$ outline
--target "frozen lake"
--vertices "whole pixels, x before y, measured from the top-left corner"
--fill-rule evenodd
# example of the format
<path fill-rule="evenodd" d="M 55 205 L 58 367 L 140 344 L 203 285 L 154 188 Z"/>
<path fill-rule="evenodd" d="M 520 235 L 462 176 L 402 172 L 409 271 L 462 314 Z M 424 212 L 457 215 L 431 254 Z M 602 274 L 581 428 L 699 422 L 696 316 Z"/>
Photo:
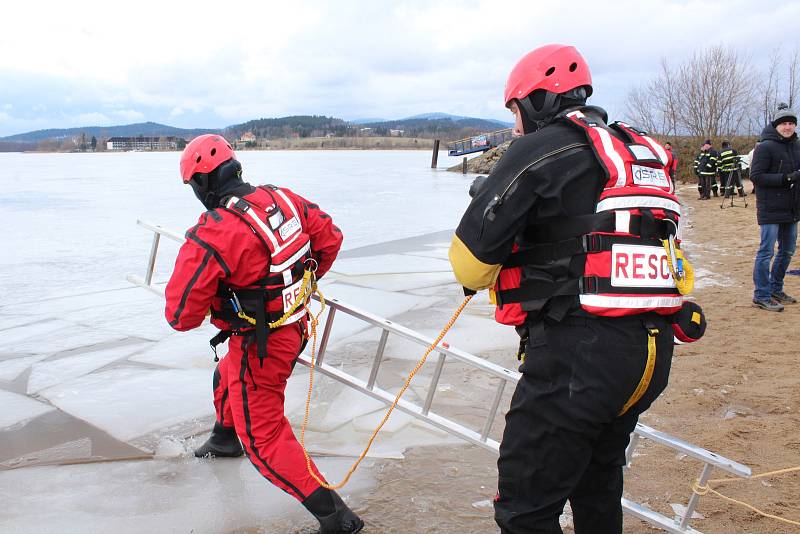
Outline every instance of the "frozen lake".
<path fill-rule="evenodd" d="M 214 364 L 206 341 L 215 331 L 207 325 L 189 333 L 173 333 L 163 319 L 163 300 L 124 281 L 127 274 L 143 275 L 152 234 L 135 224 L 139 218 L 182 232 L 193 225 L 203 208 L 179 178 L 177 153 L 0 154 L 0 208 L 9 221 L 2 239 L 6 254 L 0 257 L 0 398 L 5 408 L 0 418 L 0 530 L 11 532 L 183 532 L 286 531 L 298 524 L 312 525 L 304 509 L 260 478 L 247 461 L 199 461 L 187 454 L 213 422 L 210 382 Z M 446 255 L 450 234 L 469 200 L 467 192 L 472 177 L 430 169 L 429 151 L 288 151 L 284 152 L 240 152 L 245 179 L 254 184 L 271 183 L 292 189 L 325 209 L 344 233 L 343 253 L 323 283 L 325 293 L 399 322 L 411 320 L 420 332 L 434 338 L 460 292 L 451 275 Z M 316 389 L 307 441 L 322 470 L 338 482 L 383 413 L 383 406 L 321 379 Z M 516 347 L 516 334 L 491 322 L 488 305 L 478 299 L 449 335 L 450 343 L 473 353 Z M 411 445 L 455 443 L 453 439 L 396 412 L 373 448 L 371 458 L 397 458 Z M 344 321 L 334 332 L 330 349 L 358 362 L 357 349 L 375 336 L 361 327 Z M 304 367 L 295 371 L 287 390 L 287 416 L 299 430 L 308 378 Z M 422 352 L 399 343 L 389 343 L 386 356 L 397 379 L 407 372 Z M 171 270 L 178 244 L 164 240 L 155 279 L 165 281 Z M 342 493 L 355 498 L 371 486 L 369 459 Z M 71 465 L 52 465 L 96 459 L 148 456 L 154 453 L 157 459 Z"/>

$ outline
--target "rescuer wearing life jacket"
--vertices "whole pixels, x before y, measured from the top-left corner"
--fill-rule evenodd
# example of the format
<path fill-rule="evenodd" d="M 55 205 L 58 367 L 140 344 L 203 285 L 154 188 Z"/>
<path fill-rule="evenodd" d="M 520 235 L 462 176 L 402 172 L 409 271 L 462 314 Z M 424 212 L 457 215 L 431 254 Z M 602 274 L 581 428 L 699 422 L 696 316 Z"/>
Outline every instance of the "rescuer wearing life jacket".
<path fill-rule="evenodd" d="M 505 89 L 505 104 L 514 113 L 516 138 L 485 181 L 473 184 L 474 196 L 455 232 L 449 254 L 455 276 L 468 293 L 491 287 L 498 321 L 515 326 L 521 337 L 521 375 L 507 415 L 498 464 L 498 493 L 495 499 L 495 518 L 503 533 L 560 533 L 559 517 L 568 499 L 571 503 L 576 534 L 622 533 L 621 502 L 625 449 L 639 417 L 667 386 L 674 340 L 693 341 L 701 336 L 706 324 L 699 307 L 682 299 L 691 284 L 691 268 L 679 248 L 680 203 L 676 197 L 664 148 L 643 132 L 622 122 L 608 125 L 605 110 L 584 104 L 593 91 L 588 64 L 574 47 L 554 44 L 537 48 L 523 57 L 512 70 Z"/>
<path fill-rule="evenodd" d="M 307 313 L 304 289 L 313 273 L 318 279 L 328 271 L 341 248 L 342 233 L 318 206 L 287 189 L 270 185 L 255 187 L 242 180 L 242 169 L 229 143 L 219 135 L 209 134 L 197 137 L 188 144 L 181 157 L 180 170 L 184 184 L 189 184 L 207 210 L 186 234 L 186 240 L 178 254 L 173 273 L 166 287 L 166 319 L 173 328 L 182 331 L 199 327 L 208 313 L 220 333 L 210 341 L 214 347 L 229 338 L 227 354 L 220 360 L 213 377 L 216 422 L 209 440 L 195 452 L 196 456 L 239 456 L 244 452 L 258 471 L 269 481 L 301 502 L 321 523 L 321 533 L 356 533 L 365 523 L 349 509 L 336 492 L 324 488 L 309 474 L 304 454 L 284 414 L 284 395 L 286 384 L 306 340 Z"/>

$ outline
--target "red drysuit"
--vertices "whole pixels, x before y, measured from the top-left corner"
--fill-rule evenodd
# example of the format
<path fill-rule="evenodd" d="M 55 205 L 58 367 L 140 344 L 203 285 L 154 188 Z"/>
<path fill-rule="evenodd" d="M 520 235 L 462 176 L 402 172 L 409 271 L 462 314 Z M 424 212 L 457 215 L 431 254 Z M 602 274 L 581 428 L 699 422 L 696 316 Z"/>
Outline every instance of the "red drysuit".
<path fill-rule="evenodd" d="M 284 389 L 304 342 L 306 323 L 304 319 L 270 331 L 267 341 L 266 357 L 260 362 L 252 329 L 232 333 L 226 356 L 221 360 L 214 374 L 214 402 L 218 423 L 227 427 L 234 426 L 248 457 L 259 472 L 274 484 L 302 502 L 320 486 L 308 473 L 303 453 L 284 414 Z M 243 218 L 227 208 L 218 208 L 201 215 L 198 224 L 186 233 L 186 240 L 179 252 L 173 273 L 166 288 L 166 319 L 173 328 L 182 331 L 198 327 L 210 309 L 219 310 L 222 303 L 219 294 L 220 287 L 246 288 L 269 274 L 270 251 Z M 304 233 L 310 237 L 310 253 L 318 264 L 316 274 L 319 278 L 329 270 L 341 246 L 342 235 L 329 216 L 316 205 L 285 188 L 253 188 L 241 198 L 252 205 L 269 210 L 271 191 L 291 201 Z M 217 317 L 211 322 L 222 330 L 230 330 L 230 325 Z"/>

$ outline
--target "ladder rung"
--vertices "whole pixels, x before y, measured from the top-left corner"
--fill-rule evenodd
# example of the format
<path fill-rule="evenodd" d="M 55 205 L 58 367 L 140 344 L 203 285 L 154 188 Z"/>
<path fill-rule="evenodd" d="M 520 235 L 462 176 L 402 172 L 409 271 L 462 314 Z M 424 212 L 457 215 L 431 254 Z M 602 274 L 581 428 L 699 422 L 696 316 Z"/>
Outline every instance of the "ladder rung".
<path fill-rule="evenodd" d="M 320 344 L 315 364 L 319 366 L 322 362 L 324 357 L 327 346 L 329 340 L 336 311 L 335 307 L 328 307 L 328 314 Z"/>
<path fill-rule="evenodd" d="M 489 434 L 498 410 L 500 401 L 505 387 L 506 382 L 505 380 L 501 380 L 498 386 L 490 411 L 483 429 L 481 433 L 481 439 L 485 440 Z"/>
<path fill-rule="evenodd" d="M 439 354 L 435 370 L 432 378 L 424 405 L 422 409 L 422 415 L 428 415 L 438 384 L 446 357 L 446 356 L 443 352 L 439 352 Z"/>
<path fill-rule="evenodd" d="M 371 390 L 374 386 L 382 359 L 389 333 L 389 330 L 382 330 L 381 336 L 379 341 L 377 350 L 374 359 L 367 384 L 367 388 Z"/>

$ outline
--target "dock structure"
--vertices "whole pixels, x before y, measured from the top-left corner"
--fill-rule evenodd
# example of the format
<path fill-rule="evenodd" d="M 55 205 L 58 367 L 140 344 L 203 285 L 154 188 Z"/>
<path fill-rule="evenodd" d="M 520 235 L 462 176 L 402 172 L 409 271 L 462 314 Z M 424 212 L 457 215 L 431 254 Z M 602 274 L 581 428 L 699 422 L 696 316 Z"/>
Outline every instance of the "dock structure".
<path fill-rule="evenodd" d="M 486 151 L 512 139 L 512 128 L 504 129 L 480 134 L 448 143 L 448 156 L 461 156 L 467 154 Z"/>

